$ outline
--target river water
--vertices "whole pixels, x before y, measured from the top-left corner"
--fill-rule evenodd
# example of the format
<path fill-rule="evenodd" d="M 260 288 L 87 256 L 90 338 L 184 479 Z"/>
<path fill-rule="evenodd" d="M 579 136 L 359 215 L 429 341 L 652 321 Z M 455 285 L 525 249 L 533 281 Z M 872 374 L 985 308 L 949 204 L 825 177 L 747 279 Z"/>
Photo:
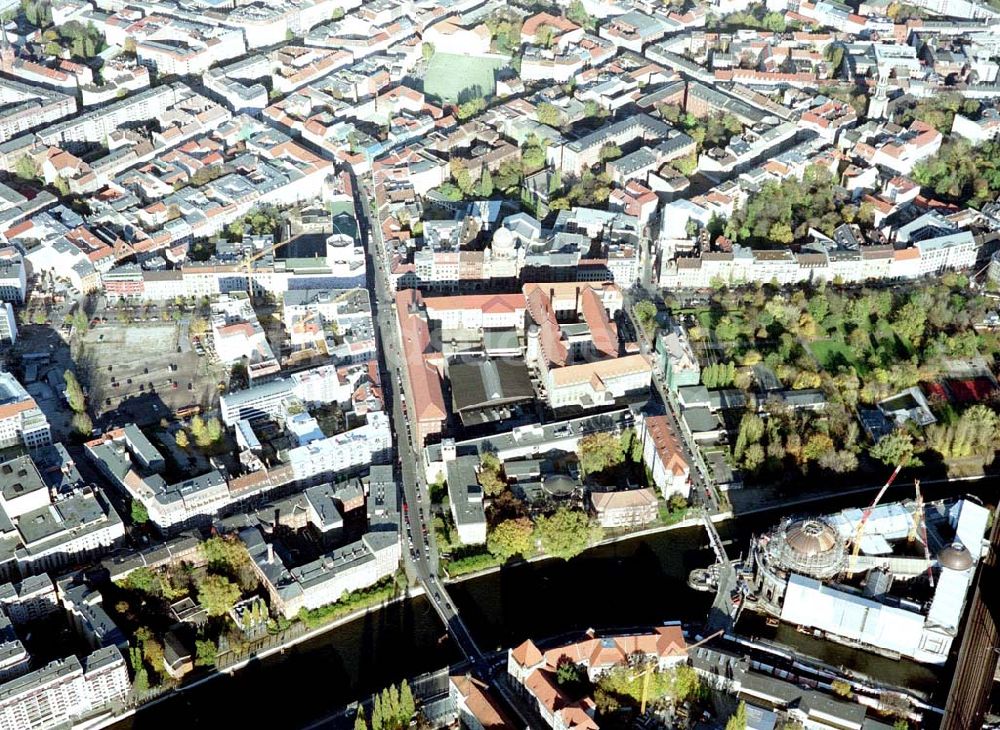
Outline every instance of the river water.
<path fill-rule="evenodd" d="M 679 529 L 598 547 L 569 562 L 550 560 L 518 565 L 452 585 L 448 588 L 483 651 L 510 647 L 530 637 L 539 638 L 592 627 L 605 629 L 649 626 L 672 620 L 696 622 L 704 618 L 712 596 L 689 589 L 685 581 L 690 570 L 713 562 L 702 527 Z M 237 672 L 170 697 L 115 726 L 116 730 L 169 727 L 263 726 L 296 729 L 321 718 L 345 704 L 400 679 L 437 669 L 460 658 L 434 612 L 422 596 L 389 606 Z M 741 635 L 773 640 L 835 666 L 842 666 L 940 698 L 946 673 L 907 661 L 895 661 L 800 634 L 790 627 L 769 628 L 758 617 L 747 615 L 737 628 Z M 777 513 L 750 517 L 720 525 L 720 533 L 733 556 L 746 549 L 751 532 L 759 532 L 775 524 Z M 823 511 L 866 503 L 867 499 L 857 497 L 823 501 Z M 990 501 L 991 484 L 974 490 Z"/>

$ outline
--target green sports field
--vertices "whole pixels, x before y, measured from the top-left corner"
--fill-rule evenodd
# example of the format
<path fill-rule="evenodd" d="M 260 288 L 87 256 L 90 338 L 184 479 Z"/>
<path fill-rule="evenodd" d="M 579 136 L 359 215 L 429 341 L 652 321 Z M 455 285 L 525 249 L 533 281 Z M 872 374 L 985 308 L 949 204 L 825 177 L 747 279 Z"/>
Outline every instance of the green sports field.
<path fill-rule="evenodd" d="M 440 101 L 454 103 L 478 96 L 489 98 L 495 93 L 495 71 L 506 64 L 502 59 L 460 55 L 438 52 L 430 60 L 424 80 L 424 93 Z"/>

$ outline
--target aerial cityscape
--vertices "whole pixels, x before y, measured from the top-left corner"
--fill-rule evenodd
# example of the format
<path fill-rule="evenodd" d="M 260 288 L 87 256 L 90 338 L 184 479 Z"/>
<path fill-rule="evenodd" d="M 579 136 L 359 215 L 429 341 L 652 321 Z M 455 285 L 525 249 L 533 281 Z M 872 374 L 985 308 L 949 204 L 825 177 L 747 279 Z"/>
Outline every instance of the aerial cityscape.
<path fill-rule="evenodd" d="M 1000 463 L 1000 0 L 0 0 L 0 730 L 262 727 L 295 730 L 655 730 L 976 730 L 1000 727 Z"/>

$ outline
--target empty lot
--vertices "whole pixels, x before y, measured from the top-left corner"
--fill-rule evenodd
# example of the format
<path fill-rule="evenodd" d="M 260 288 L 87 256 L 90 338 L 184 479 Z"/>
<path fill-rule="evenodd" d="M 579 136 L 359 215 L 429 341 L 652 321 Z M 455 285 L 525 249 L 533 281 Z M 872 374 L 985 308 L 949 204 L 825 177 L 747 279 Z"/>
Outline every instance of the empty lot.
<path fill-rule="evenodd" d="M 206 358 L 199 356 L 180 341 L 187 336 L 186 327 L 175 323 L 124 324 L 109 323 L 97 325 L 86 333 L 77 367 L 81 380 L 88 386 L 91 411 L 98 418 L 117 412 L 117 417 L 145 423 L 157 422 L 179 408 L 196 403 L 206 408 L 215 406 L 218 396 L 218 383 L 225 373 L 210 366 Z"/>

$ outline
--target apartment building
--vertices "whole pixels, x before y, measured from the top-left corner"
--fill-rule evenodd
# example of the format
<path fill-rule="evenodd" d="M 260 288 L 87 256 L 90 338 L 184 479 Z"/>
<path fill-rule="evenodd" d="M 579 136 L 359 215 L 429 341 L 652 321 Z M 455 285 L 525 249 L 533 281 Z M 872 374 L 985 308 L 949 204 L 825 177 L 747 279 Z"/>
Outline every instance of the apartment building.
<path fill-rule="evenodd" d="M 52 442 L 49 424 L 45 416 L 34 400 L 10 372 L 0 372 L 0 448 L 22 445 L 32 449 L 47 445 Z"/>
<path fill-rule="evenodd" d="M 389 453 L 392 443 L 392 433 L 387 415 L 380 411 L 367 413 L 365 425 L 330 437 L 313 440 L 287 451 L 286 461 L 291 467 L 295 480 L 305 483 L 317 483 L 334 475 L 341 474 L 375 463 L 382 463 Z"/>
<path fill-rule="evenodd" d="M 124 538 L 124 525 L 112 506 L 99 494 L 88 488 L 52 494 L 31 457 L 22 456 L 0 464 L 0 556 L 0 570 L 8 577 L 16 573 L 27 576 L 52 570 L 89 559 L 120 543 Z"/>
<path fill-rule="evenodd" d="M 636 435 L 642 445 L 643 462 L 651 472 L 653 481 L 665 500 L 676 493 L 686 499 L 690 493 L 690 477 L 691 467 L 685 456 L 681 437 L 675 430 L 666 416 L 641 415 L 636 418 Z"/>
<path fill-rule="evenodd" d="M 107 707 L 111 702 L 123 702 L 131 688 L 125 661 L 118 647 L 110 646 L 93 652 L 82 660 L 74 656 L 50 662 L 41 668 L 0 685 L 0 730 L 46 730 L 75 723 Z"/>

